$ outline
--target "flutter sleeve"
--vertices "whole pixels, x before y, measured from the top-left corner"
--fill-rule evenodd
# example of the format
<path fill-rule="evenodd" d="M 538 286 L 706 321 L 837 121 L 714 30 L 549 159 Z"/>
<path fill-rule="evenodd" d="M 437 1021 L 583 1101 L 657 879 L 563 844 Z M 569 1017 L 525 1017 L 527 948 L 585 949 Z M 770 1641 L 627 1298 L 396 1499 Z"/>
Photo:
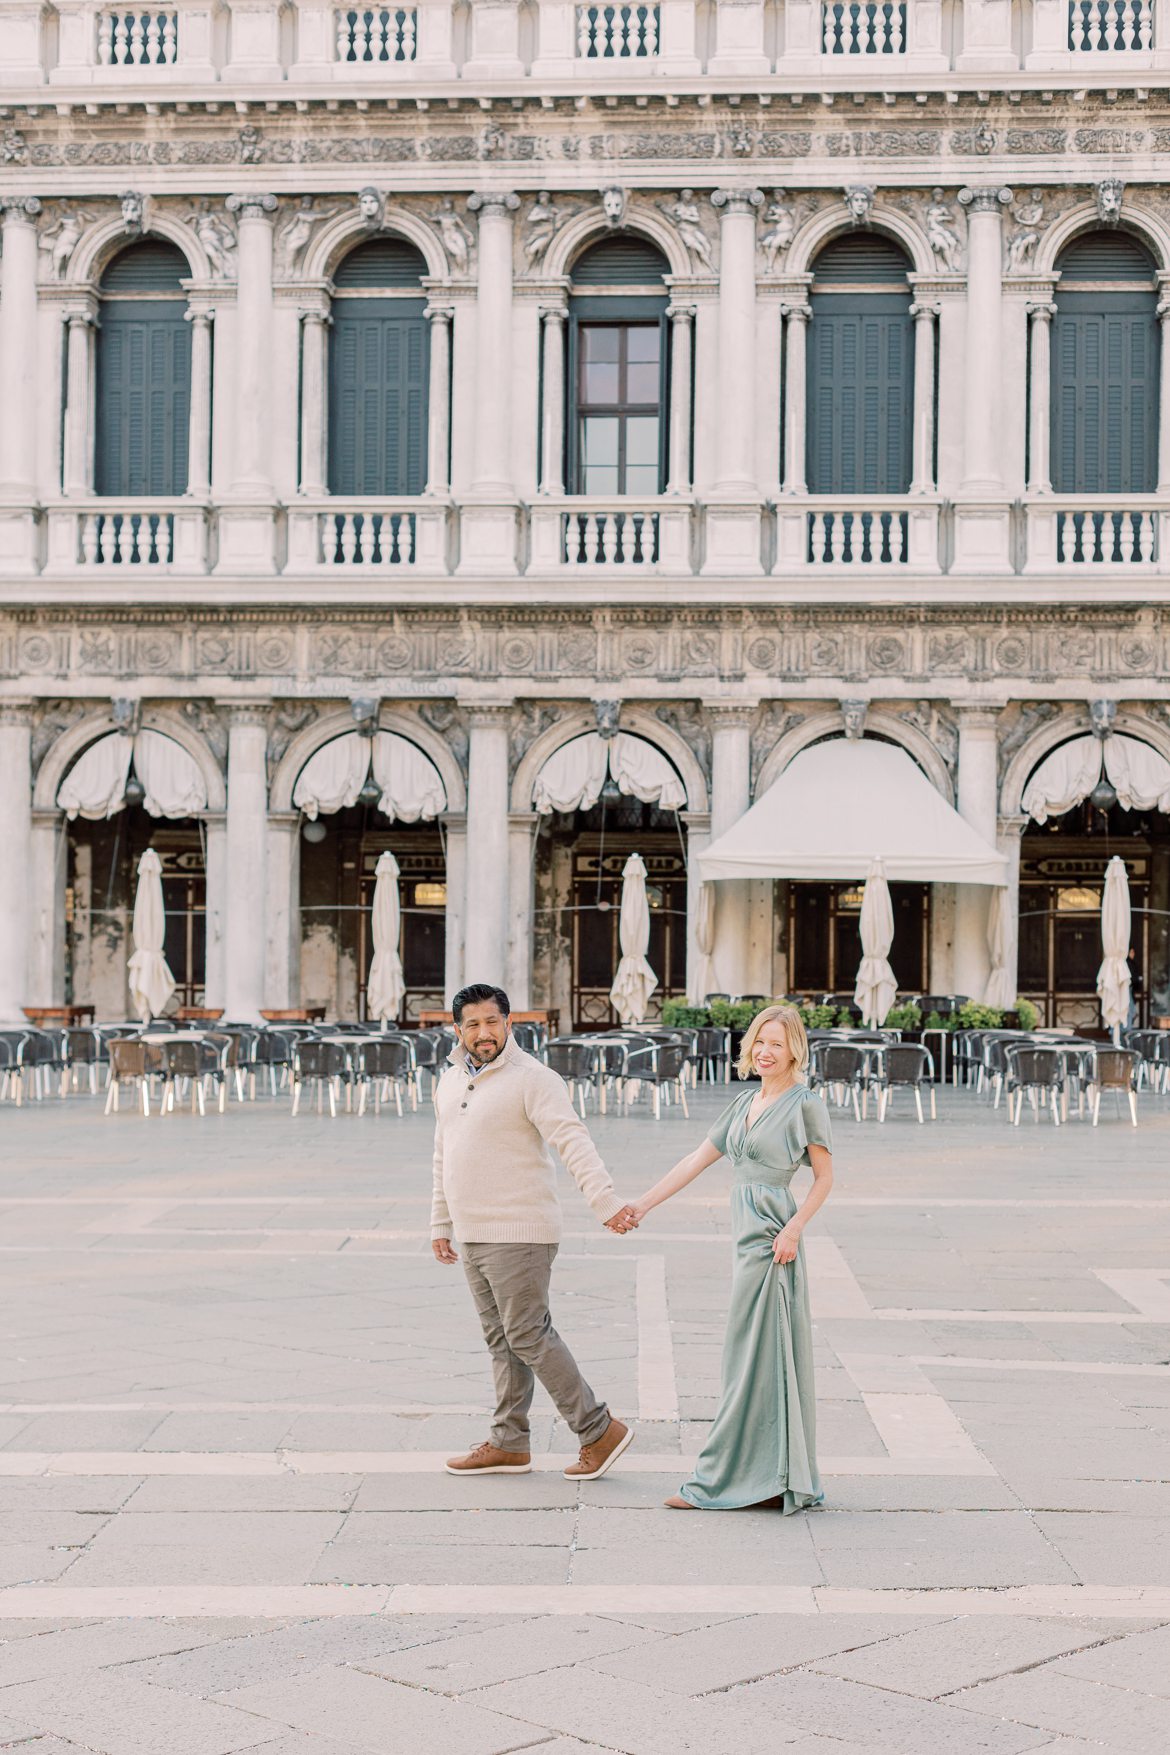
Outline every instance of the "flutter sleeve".
<path fill-rule="evenodd" d="M 742 1091 L 724 1110 L 711 1128 L 707 1137 L 720 1153 L 726 1152 L 728 1136 L 732 1122 L 743 1099 Z"/>
<path fill-rule="evenodd" d="M 804 1097 L 801 1108 L 801 1115 L 806 1147 L 810 1145 L 820 1146 L 830 1151 L 832 1150 L 832 1133 L 830 1117 L 825 1102 L 819 1095 L 811 1092 Z"/>

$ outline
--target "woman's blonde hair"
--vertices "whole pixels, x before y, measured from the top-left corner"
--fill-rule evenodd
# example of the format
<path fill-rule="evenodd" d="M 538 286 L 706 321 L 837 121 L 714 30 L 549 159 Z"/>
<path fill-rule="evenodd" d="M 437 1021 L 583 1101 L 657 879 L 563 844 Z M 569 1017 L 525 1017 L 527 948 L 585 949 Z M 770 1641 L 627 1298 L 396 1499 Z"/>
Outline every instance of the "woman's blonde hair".
<path fill-rule="evenodd" d="M 763 1025 L 777 1021 L 782 1027 L 798 1075 L 806 1073 L 809 1061 L 809 1047 L 803 1019 L 795 1006 L 784 1004 L 765 1007 L 753 1018 L 742 1040 L 737 1070 L 741 1080 L 753 1075 L 753 1050 Z"/>

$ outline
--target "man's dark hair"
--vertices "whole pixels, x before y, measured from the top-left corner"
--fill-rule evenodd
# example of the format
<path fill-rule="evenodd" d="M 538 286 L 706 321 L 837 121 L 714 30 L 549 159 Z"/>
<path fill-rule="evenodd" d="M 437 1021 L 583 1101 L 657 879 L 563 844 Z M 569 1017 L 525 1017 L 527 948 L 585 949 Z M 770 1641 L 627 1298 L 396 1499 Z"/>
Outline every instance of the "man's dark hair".
<path fill-rule="evenodd" d="M 467 985 L 454 995 L 452 1006 L 453 1017 L 456 1024 L 460 1023 L 464 1009 L 470 1005 L 492 1002 L 496 1004 L 505 1019 L 510 1015 L 510 1004 L 506 993 L 502 988 L 489 984 L 479 983 Z"/>

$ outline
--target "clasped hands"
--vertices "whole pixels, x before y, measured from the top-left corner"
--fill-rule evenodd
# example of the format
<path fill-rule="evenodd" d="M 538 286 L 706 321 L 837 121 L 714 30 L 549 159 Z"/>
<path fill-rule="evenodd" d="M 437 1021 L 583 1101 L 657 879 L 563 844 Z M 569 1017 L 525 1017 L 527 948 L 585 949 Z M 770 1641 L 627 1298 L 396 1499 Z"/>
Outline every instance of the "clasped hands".
<path fill-rule="evenodd" d="M 628 1203 L 620 1211 L 604 1222 L 605 1227 L 619 1235 L 624 1235 L 638 1227 L 642 1215 L 634 1205 Z"/>

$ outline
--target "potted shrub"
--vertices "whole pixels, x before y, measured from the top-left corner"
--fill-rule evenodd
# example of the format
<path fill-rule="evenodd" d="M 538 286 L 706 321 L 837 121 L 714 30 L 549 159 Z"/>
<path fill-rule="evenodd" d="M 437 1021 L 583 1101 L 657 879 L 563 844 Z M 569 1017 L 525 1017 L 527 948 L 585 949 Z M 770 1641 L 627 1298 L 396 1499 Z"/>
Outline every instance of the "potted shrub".
<path fill-rule="evenodd" d="M 904 1042 L 921 1043 L 922 1017 L 921 1007 L 915 1002 L 910 1001 L 893 1006 L 886 1016 L 883 1027 L 901 1031 L 901 1038 Z"/>

